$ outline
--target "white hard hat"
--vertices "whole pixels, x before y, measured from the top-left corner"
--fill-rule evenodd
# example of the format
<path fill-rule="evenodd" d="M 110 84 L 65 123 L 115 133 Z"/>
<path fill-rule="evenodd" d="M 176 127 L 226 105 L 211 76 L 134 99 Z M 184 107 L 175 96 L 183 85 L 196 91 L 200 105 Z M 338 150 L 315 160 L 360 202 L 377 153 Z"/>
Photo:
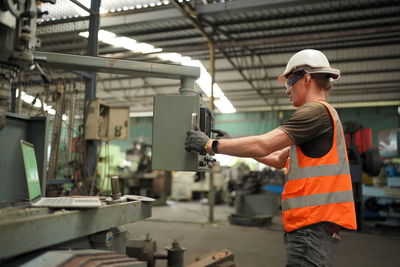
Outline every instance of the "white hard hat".
<path fill-rule="evenodd" d="M 285 71 L 277 78 L 281 83 L 285 82 L 286 75 L 295 69 L 303 69 L 307 73 L 327 73 L 331 74 L 332 79 L 335 80 L 339 79 L 340 75 L 340 70 L 331 68 L 328 60 L 326 56 L 320 51 L 312 49 L 306 49 L 298 52 L 292 56 L 288 62 Z"/>

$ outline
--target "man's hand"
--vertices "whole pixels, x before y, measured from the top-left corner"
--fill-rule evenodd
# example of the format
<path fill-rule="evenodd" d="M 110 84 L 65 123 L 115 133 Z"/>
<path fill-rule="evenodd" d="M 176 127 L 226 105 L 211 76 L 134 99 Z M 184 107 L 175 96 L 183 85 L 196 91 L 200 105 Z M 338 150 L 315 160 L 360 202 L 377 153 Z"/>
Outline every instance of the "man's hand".
<path fill-rule="evenodd" d="M 213 132 L 217 134 L 216 137 L 216 139 L 230 139 L 233 137 L 230 134 L 224 131 L 216 129 L 211 129 L 211 132 Z"/>
<path fill-rule="evenodd" d="M 187 136 L 185 144 L 185 149 L 190 152 L 197 152 L 203 155 L 207 153 L 206 149 L 206 145 L 208 141 L 210 138 L 204 133 L 200 131 L 196 131 L 192 130 L 187 132 Z"/>

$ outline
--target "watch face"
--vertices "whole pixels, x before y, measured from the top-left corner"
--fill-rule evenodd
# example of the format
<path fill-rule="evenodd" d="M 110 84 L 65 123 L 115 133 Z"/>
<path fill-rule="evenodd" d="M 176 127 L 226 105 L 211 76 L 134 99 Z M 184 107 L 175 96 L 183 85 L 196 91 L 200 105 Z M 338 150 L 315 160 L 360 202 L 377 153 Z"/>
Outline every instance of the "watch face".
<path fill-rule="evenodd" d="M 218 144 L 219 144 L 218 140 L 214 140 L 212 143 L 212 150 L 214 153 L 218 153 Z"/>

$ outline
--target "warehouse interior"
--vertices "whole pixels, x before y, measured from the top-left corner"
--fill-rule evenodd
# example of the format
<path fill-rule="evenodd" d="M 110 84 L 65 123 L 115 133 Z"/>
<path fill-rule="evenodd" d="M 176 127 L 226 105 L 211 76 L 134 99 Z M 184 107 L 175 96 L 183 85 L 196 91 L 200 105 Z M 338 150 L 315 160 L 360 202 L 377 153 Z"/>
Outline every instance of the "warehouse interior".
<path fill-rule="evenodd" d="M 287 95 L 287 89 L 277 79 L 294 53 L 304 49 L 315 49 L 324 52 L 332 67 L 340 70 L 341 78 L 334 82 L 328 96 L 329 103 L 336 109 L 342 123 L 347 150 L 357 224 L 357 231 L 342 231 L 333 266 L 398 266 L 397 250 L 400 242 L 400 0 L 139 0 L 0 0 L 0 233 L 0 266 L 107 266 L 178 267 L 223 266 L 256 267 L 285 265 L 281 199 L 287 177 L 287 170 L 270 167 L 251 158 L 209 153 L 203 155 L 184 150 L 187 131 L 198 129 L 212 138 L 219 138 L 210 130 L 217 129 L 227 132 L 234 138 L 262 135 L 275 129 L 288 120 L 296 109 Z M 51 198 L 53 204 L 34 204 L 38 199 Z"/>

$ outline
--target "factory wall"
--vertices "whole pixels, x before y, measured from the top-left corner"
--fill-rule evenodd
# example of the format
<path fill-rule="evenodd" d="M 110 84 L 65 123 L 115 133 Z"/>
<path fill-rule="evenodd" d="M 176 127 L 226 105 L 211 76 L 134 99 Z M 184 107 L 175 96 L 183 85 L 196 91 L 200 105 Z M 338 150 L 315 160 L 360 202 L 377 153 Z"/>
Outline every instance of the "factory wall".
<path fill-rule="evenodd" d="M 224 130 L 230 133 L 232 136 L 237 137 L 262 134 L 275 128 L 288 119 L 294 111 L 291 110 L 287 111 L 266 111 L 228 114 L 215 114 L 215 128 Z M 372 128 L 373 136 L 373 145 L 377 146 L 377 134 L 379 130 L 400 127 L 399 123 L 398 106 L 389 106 L 385 107 L 346 108 L 337 109 L 344 125 L 348 122 L 357 122 L 365 128 Z M 142 117 L 138 118 L 131 118 L 130 123 L 130 138 L 126 141 L 112 141 L 111 144 L 118 145 L 123 152 L 132 147 L 133 142 L 141 139 L 146 143 L 151 144 L 152 140 L 152 117 Z"/>

